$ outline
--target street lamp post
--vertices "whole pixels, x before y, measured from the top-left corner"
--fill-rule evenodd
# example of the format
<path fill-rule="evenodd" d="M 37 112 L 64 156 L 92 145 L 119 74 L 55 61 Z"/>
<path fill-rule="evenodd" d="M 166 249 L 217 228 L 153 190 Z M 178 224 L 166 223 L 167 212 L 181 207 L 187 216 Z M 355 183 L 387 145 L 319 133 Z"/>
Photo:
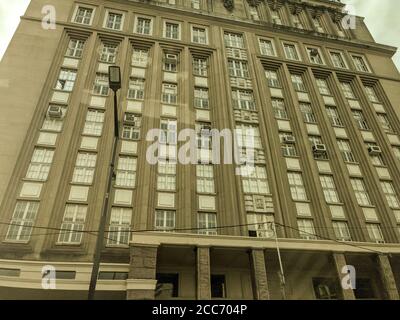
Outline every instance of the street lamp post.
<path fill-rule="evenodd" d="M 96 287 L 100 264 L 101 252 L 103 245 L 105 229 L 107 219 L 107 215 L 109 207 L 109 200 L 113 183 L 116 177 L 114 167 L 115 169 L 115 162 L 117 147 L 119 136 L 118 104 L 117 101 L 117 93 L 121 86 L 121 76 L 120 67 L 116 66 L 109 66 L 109 86 L 112 90 L 114 94 L 114 134 L 111 159 L 110 163 L 108 180 L 107 185 L 107 189 L 104 200 L 101 218 L 100 219 L 99 229 L 97 235 L 96 247 L 95 250 L 90 284 L 89 288 L 88 299 L 93 300 L 94 299 Z"/>

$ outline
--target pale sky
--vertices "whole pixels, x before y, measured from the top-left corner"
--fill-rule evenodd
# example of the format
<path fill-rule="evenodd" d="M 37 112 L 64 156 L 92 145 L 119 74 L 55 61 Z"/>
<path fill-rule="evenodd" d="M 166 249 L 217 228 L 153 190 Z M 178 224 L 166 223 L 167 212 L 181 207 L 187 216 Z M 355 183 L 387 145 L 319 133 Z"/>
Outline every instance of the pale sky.
<path fill-rule="evenodd" d="M 400 8 L 400 1 L 396 0 L 341 0 L 346 3 L 354 5 L 356 15 L 362 16 L 366 18 L 366 23 L 375 39 L 379 43 L 400 47 L 400 25 L 397 21 Z M 18 25 L 20 16 L 24 14 L 26 8 L 30 0 L 0 0 L 0 58 L 2 57 Z M 400 70 L 400 52 L 398 52 L 394 59 Z"/>

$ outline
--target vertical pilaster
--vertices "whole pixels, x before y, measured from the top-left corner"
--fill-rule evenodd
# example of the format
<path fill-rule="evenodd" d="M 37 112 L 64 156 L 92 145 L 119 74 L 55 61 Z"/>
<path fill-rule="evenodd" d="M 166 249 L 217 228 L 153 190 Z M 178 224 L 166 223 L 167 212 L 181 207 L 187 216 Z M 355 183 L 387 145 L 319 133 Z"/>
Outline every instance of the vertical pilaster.
<path fill-rule="evenodd" d="M 269 300 L 269 293 L 267 279 L 264 251 L 260 249 L 252 249 L 250 253 L 250 259 L 252 279 L 253 293 L 255 300 Z"/>
<path fill-rule="evenodd" d="M 156 281 L 157 247 L 133 246 L 130 250 L 130 266 L 129 277 L 127 281 L 127 300 L 153 300 L 155 297 Z"/>
<path fill-rule="evenodd" d="M 342 253 L 333 253 L 332 255 L 335 267 L 340 284 L 342 279 L 345 275 L 342 272 L 343 267 L 347 265 L 346 259 L 344 254 Z M 341 291 L 342 291 L 342 295 L 344 300 L 355 300 L 354 290 L 350 289 L 344 289 L 342 285 L 340 285 Z"/>
<path fill-rule="evenodd" d="M 197 300 L 207 300 L 211 299 L 211 286 L 210 263 L 210 248 L 206 247 L 198 247 L 196 255 L 196 271 L 197 293 Z"/>
<path fill-rule="evenodd" d="M 382 283 L 384 287 L 386 298 L 389 300 L 400 300 L 399 292 L 396 283 L 393 272 L 391 267 L 389 258 L 387 255 L 379 254 L 377 257 L 378 268 Z"/>

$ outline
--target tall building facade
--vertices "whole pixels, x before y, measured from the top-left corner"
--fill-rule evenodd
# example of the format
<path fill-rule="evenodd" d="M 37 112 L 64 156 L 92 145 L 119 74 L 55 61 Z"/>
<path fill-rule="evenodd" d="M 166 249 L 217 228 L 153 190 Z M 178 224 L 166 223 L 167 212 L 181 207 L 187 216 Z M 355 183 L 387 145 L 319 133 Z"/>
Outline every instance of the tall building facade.
<path fill-rule="evenodd" d="M 397 49 L 375 42 L 361 17 L 347 16 L 340 1 L 316 0 L 165 0 L 161 1 L 85 0 L 32 0 L 0 65 L 0 151 L 0 297 L 31 299 L 86 299 L 101 215 L 107 190 L 107 181 L 114 131 L 112 94 L 108 87 L 108 67 L 115 64 L 122 68 L 122 87 L 118 94 L 121 135 L 119 143 L 96 293 L 97 298 L 126 299 L 399 299 L 400 277 L 400 76 L 391 59 Z M 209 129 L 236 133 L 231 139 L 254 153 L 253 167 L 241 162 L 215 163 L 210 155 L 217 137 Z M 195 129 L 196 162 L 185 164 L 175 160 L 185 143 L 178 138 L 183 129 Z M 158 163 L 150 163 L 147 154 L 154 142 L 149 136 L 150 129 L 161 129 Z M 348 288 L 346 278 L 355 274 L 356 288 Z M 55 271 L 55 288 L 45 289 L 54 284 L 49 277 Z M 224 136 L 221 145 L 228 145 L 229 136 Z M 47 20 L 56 14 L 55 26 Z"/>

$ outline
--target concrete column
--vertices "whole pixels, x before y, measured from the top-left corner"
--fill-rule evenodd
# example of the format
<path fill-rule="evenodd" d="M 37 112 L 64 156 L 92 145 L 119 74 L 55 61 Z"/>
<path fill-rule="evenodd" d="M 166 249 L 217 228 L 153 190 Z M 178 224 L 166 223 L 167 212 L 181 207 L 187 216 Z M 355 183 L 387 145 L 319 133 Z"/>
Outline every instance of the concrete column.
<path fill-rule="evenodd" d="M 342 272 L 343 267 L 347 265 L 346 258 L 345 260 L 345 255 L 342 253 L 333 253 L 333 259 L 335 266 L 335 267 L 340 284 L 340 288 L 342 292 L 343 299 L 346 300 L 355 300 L 354 290 L 350 289 L 345 289 L 343 288 L 341 283 L 342 279 L 347 275 L 343 273 Z"/>
<path fill-rule="evenodd" d="M 198 247 L 196 255 L 196 272 L 197 294 L 197 300 L 211 300 L 211 286 L 210 263 L 210 247 Z"/>
<path fill-rule="evenodd" d="M 250 258 L 252 281 L 254 300 L 269 300 L 269 293 L 267 280 L 267 276 L 265 262 L 265 257 L 263 249 L 252 249 L 250 253 Z"/>
<path fill-rule="evenodd" d="M 127 281 L 127 300 L 155 300 L 155 291 L 157 282 L 156 279 L 157 247 L 133 246 L 130 250 L 130 266 L 129 277 Z"/>
<path fill-rule="evenodd" d="M 377 254 L 377 259 L 380 277 L 385 290 L 386 298 L 390 300 L 400 300 L 399 292 L 397 288 L 396 283 L 390 263 L 389 258 L 387 255 L 379 254 L 378 256 Z"/>

